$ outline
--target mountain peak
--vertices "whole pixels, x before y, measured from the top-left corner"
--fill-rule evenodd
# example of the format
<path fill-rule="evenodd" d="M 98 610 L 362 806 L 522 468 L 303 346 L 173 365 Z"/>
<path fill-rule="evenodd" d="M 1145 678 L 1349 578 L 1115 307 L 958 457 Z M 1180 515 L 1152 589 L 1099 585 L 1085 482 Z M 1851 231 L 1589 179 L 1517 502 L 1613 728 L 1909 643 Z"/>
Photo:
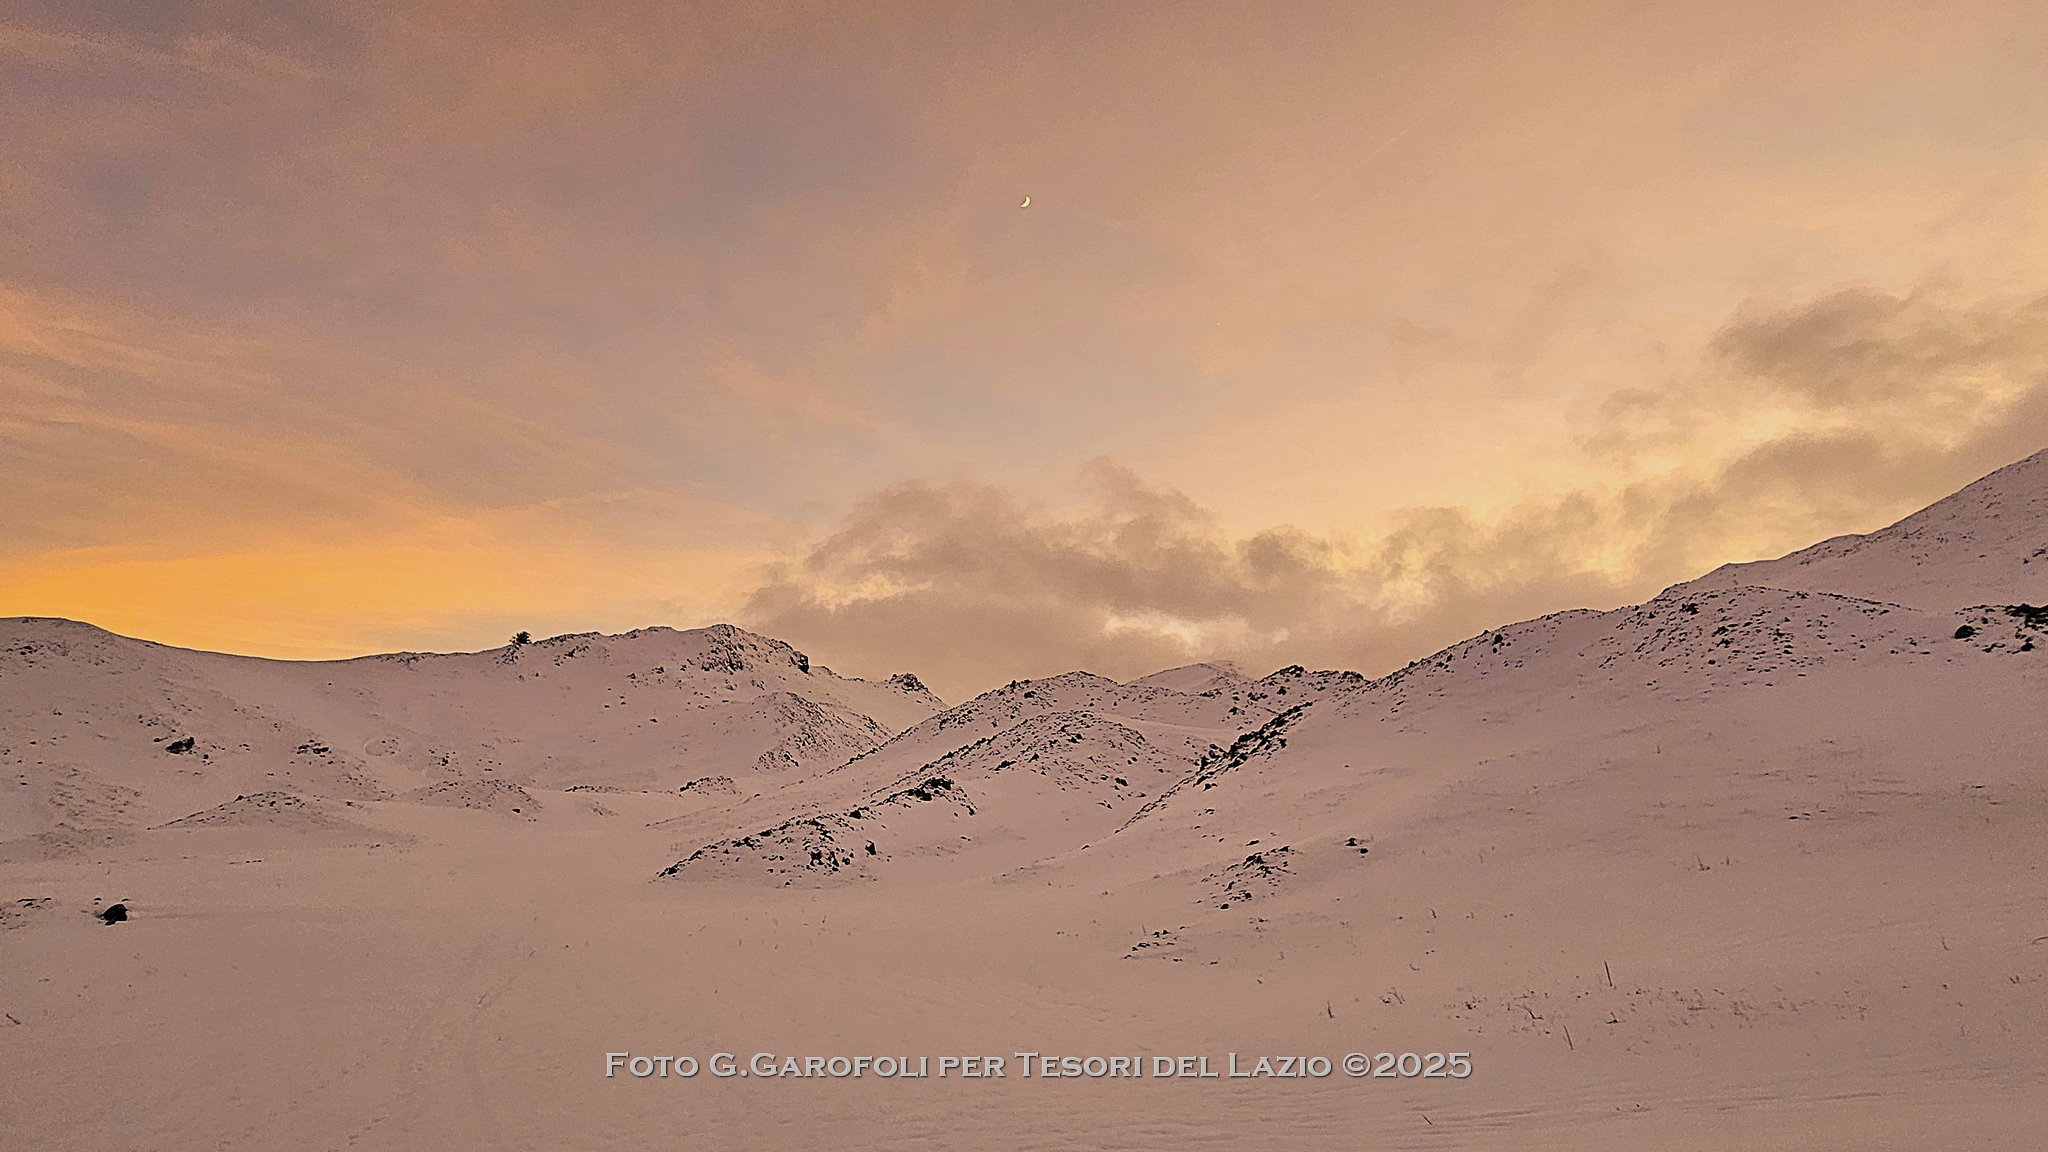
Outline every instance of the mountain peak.
<path fill-rule="evenodd" d="M 1132 681 L 1131 686 L 1155 687 L 1193 694 L 1228 688 L 1251 681 L 1237 665 L 1228 661 L 1210 661 L 1162 670 Z"/>
<path fill-rule="evenodd" d="M 1974 605 L 2048 602 L 2048 450 L 2002 468 L 1889 526 L 1867 534 L 1837 536 L 1778 559 L 1725 565 L 1678 588 L 1724 588 L 1751 585 L 1797 591 L 1821 591 L 1939 611 L 1951 611 Z"/>

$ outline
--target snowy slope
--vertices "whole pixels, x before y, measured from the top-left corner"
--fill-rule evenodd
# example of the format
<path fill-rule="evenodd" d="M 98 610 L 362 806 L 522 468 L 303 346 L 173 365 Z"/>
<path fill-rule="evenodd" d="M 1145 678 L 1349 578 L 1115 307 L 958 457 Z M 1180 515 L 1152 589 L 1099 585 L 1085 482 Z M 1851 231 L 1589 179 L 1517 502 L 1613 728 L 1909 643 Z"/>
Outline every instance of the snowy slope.
<path fill-rule="evenodd" d="M 18 618 L 0 621 L 0 764 L 13 776 L 0 804 L 0 851 L 59 852 L 108 841 L 244 795 L 276 790 L 342 800 L 398 799 L 534 814 L 538 801 L 496 803 L 503 786 L 634 788 L 672 791 L 704 775 L 773 776 L 835 766 L 937 710 L 941 703 L 908 676 L 879 684 L 835 676 L 782 643 L 727 626 L 687 631 L 648 629 L 617 636 L 572 635 L 488 652 L 450 655 L 398 654 L 329 662 L 271 661 L 189 651 L 133 640 L 70 621 Z"/>
<path fill-rule="evenodd" d="M 1776 560 L 1724 565 L 1687 586 L 1701 589 L 1753 585 L 1831 593 L 1943 611 L 1983 604 L 2048 604 L 2048 450 L 2003 468 L 1889 527 L 1868 534 L 1835 537 Z"/>
<path fill-rule="evenodd" d="M 1251 678 L 1244 675 L 1235 664 L 1225 661 L 1218 661 L 1188 665 L 1156 672 L 1130 682 L 1134 686 L 1160 687 L 1191 694 L 1236 689 L 1250 682 Z"/>

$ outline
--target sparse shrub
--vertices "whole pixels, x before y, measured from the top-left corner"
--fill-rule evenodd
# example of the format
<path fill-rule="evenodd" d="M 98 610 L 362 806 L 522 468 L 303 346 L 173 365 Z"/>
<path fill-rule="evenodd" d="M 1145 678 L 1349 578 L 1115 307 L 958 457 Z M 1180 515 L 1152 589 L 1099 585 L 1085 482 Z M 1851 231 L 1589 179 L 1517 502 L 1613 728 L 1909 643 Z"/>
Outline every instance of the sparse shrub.
<path fill-rule="evenodd" d="M 509 642 L 512 647 L 520 647 L 531 643 L 531 636 L 528 631 L 522 630 L 513 634 Z"/>

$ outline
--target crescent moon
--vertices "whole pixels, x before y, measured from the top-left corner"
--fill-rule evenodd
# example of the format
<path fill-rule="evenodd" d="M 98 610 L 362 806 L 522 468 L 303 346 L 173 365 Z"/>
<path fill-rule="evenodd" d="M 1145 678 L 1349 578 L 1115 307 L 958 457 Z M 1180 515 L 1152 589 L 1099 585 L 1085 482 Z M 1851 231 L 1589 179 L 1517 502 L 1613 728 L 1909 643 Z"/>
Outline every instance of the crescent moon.
<path fill-rule="evenodd" d="M 1031 203 L 1031 198 L 1027 194 L 1023 199 L 1019 206 L 1021 208 L 1028 208 Z"/>

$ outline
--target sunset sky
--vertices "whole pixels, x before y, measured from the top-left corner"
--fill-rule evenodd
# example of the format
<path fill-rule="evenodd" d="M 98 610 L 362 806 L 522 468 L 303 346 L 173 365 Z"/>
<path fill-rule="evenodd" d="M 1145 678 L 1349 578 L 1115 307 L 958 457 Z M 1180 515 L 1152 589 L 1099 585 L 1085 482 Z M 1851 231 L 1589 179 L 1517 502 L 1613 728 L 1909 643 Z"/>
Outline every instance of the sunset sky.
<path fill-rule="evenodd" d="M 1385 670 L 1482 628 L 1569 606 L 1615 606 L 1714 567 L 1881 525 L 2048 442 L 2048 7 L 2022 3 L 781 4 L 25 2 L 0 12 L 0 615 L 60 615 L 175 644 L 292 658 L 493 646 L 509 635 L 736 621 L 860 676 L 914 670 L 947 697 L 1079 666 L 1122 678 L 1201 658 Z"/>

